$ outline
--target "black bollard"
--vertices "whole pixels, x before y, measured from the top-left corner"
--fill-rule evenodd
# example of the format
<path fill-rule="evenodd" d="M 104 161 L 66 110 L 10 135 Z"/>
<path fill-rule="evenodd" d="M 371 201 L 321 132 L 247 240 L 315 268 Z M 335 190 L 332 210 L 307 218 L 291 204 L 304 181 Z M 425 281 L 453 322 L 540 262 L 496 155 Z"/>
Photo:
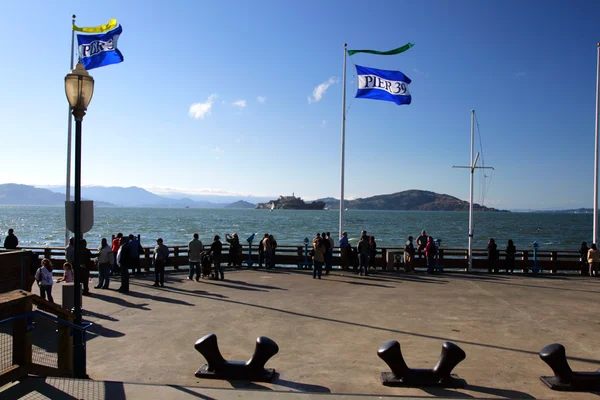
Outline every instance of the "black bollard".
<path fill-rule="evenodd" d="M 195 376 L 200 378 L 219 379 L 247 380 L 252 381 L 270 381 L 273 377 L 275 373 L 274 369 L 264 367 L 267 361 L 280 351 L 277 344 L 274 341 L 267 337 L 262 336 L 257 339 L 254 353 L 249 361 L 245 362 L 241 361 L 229 361 L 224 359 L 219 350 L 217 342 L 217 338 L 215 334 L 209 334 L 196 341 L 194 346 L 196 350 L 202 354 L 208 363 L 204 364 L 196 371 Z"/>
<path fill-rule="evenodd" d="M 595 372 L 573 372 L 568 363 L 564 346 L 560 344 L 552 344 L 543 348 L 540 352 L 540 357 L 553 371 L 556 376 L 540 376 L 540 380 L 553 390 L 562 391 L 580 391 L 580 392 L 600 390 L 600 369 Z"/>
<path fill-rule="evenodd" d="M 381 377 L 382 383 L 387 386 L 408 386 L 412 387 L 431 386 L 457 388 L 461 388 L 465 386 L 465 381 L 457 377 L 457 375 L 451 374 L 453 368 L 466 358 L 465 352 L 455 344 L 448 342 L 443 343 L 442 350 L 439 361 L 433 369 L 412 369 L 408 367 L 403 358 L 401 351 L 400 344 L 396 341 L 390 341 L 383 344 L 378 351 L 378 355 L 390 368 L 392 372 L 382 372 Z"/>

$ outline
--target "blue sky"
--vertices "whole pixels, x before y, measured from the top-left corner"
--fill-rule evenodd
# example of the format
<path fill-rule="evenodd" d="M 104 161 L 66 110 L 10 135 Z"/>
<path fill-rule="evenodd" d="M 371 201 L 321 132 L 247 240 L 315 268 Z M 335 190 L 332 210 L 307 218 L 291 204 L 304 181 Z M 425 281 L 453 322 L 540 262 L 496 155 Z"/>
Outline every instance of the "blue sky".
<path fill-rule="evenodd" d="M 431 190 L 469 200 L 468 172 L 451 168 L 469 163 L 470 109 L 476 109 L 485 164 L 497 169 L 476 178 L 475 199 L 491 206 L 510 209 L 591 207 L 593 197 L 593 161 L 597 43 L 600 39 L 600 3 L 587 1 L 375 1 L 371 3 L 342 1 L 194 1 L 101 3 L 82 1 L 25 1 L 1 3 L 0 9 L 4 19 L 0 108 L 3 171 L 0 182 L 44 185 L 65 184 L 67 105 L 64 93 L 64 75 L 69 71 L 70 15 L 76 13 L 78 26 L 96 26 L 116 17 L 124 28 L 119 43 L 125 62 L 90 71 L 96 82 L 94 97 L 83 123 L 82 184 L 178 189 L 198 193 L 220 193 L 265 196 L 294 193 L 307 199 L 339 195 L 343 43 L 350 49 L 388 50 L 412 42 L 416 46 L 396 57 L 358 54 L 348 58 L 346 146 L 346 198 L 356 198 L 411 189 Z M 357 86 L 354 64 L 401 71 L 411 78 L 412 105 L 399 106 L 389 102 L 353 98 Z M 314 97 L 316 87 L 329 86 Z"/>

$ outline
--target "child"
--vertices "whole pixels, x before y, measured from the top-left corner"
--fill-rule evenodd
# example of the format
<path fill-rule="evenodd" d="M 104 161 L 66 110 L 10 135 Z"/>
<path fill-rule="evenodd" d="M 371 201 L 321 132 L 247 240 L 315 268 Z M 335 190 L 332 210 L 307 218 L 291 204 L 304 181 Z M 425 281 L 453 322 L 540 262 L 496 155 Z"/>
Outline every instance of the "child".
<path fill-rule="evenodd" d="M 51 293 L 52 289 L 53 282 L 52 273 L 52 265 L 49 259 L 45 258 L 41 261 L 41 267 L 36 271 L 35 278 L 37 282 L 40 289 L 40 297 L 44 299 L 47 295 L 47 300 L 54 303 L 53 298 Z"/>
<path fill-rule="evenodd" d="M 58 283 L 62 282 L 71 283 L 73 282 L 73 276 L 72 265 L 68 262 L 67 262 L 63 264 L 63 267 L 64 273 L 63 277 L 58 279 L 57 282 Z"/>

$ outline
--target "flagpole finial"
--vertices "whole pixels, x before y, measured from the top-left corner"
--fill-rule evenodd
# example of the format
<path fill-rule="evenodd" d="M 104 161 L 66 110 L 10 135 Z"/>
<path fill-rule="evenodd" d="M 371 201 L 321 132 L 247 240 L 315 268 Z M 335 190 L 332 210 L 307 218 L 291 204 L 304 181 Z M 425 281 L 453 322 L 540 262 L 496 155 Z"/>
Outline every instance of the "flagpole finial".
<path fill-rule="evenodd" d="M 346 44 L 345 42 L 344 47 L 347 47 L 347 43 Z M 600 43 L 599 44 L 600 46 Z"/>
<path fill-rule="evenodd" d="M 75 19 L 76 17 L 75 13 L 74 15 L 73 13 L 72 18 Z"/>

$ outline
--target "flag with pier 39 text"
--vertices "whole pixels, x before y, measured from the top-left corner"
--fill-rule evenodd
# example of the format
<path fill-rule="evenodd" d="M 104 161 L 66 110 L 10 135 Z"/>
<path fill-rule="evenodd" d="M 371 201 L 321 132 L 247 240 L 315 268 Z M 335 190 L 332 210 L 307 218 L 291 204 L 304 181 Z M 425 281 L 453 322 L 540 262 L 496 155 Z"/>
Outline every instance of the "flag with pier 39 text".
<path fill-rule="evenodd" d="M 94 34 L 77 34 L 79 60 L 84 66 L 86 70 L 105 66 L 107 65 L 119 63 L 123 61 L 123 56 L 117 47 L 118 39 L 122 32 L 122 26 L 119 24 L 116 28 L 104 33 Z"/>
<path fill-rule="evenodd" d="M 394 102 L 399 105 L 406 104 L 411 104 L 411 97 L 408 86 L 412 80 L 399 71 L 392 71 L 375 69 L 356 65 L 358 81 L 358 86 L 356 98 L 364 98 L 375 99 Z"/>

